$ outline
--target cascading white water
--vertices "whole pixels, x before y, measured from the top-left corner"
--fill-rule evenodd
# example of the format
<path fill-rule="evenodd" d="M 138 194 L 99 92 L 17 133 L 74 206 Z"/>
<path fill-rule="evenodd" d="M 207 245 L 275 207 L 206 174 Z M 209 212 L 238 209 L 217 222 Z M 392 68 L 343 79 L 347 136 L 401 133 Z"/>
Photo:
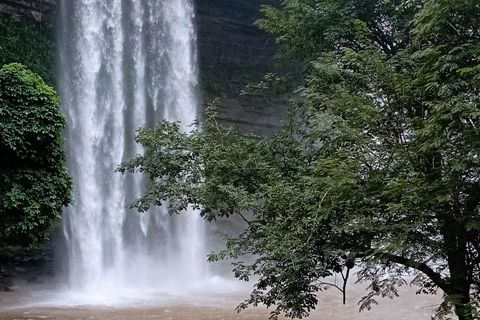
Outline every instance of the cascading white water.
<path fill-rule="evenodd" d="M 143 151 L 133 142 L 137 127 L 153 126 L 158 119 L 177 120 L 187 126 L 196 116 L 195 88 L 197 79 L 196 73 L 195 35 L 193 24 L 194 11 L 191 0 L 62 0 L 59 42 L 59 90 L 67 123 L 66 141 L 69 167 L 74 179 L 74 205 L 66 210 L 63 220 L 67 251 L 69 282 L 72 289 L 116 292 L 123 288 L 155 288 L 164 290 L 193 283 L 201 278 L 205 269 L 204 239 L 202 221 L 195 212 L 186 212 L 180 216 L 170 217 L 160 209 L 141 214 L 126 208 L 140 193 L 145 179 L 137 175 L 123 176 L 115 171 L 117 165 Z"/>

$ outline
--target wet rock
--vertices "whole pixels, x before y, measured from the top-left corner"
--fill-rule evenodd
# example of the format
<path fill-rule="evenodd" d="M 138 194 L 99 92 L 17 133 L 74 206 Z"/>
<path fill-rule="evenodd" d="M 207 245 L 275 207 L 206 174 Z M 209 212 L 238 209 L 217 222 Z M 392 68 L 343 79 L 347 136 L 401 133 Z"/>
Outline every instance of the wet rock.
<path fill-rule="evenodd" d="M 268 135 L 279 127 L 280 120 L 285 112 L 285 101 L 279 98 L 267 97 L 246 97 L 240 95 L 241 90 L 249 83 L 260 81 L 266 72 L 270 72 L 274 69 L 273 58 L 277 49 L 274 39 L 254 25 L 254 22 L 262 17 L 260 10 L 262 4 L 277 6 L 281 2 L 277 0 L 195 0 L 200 72 L 200 83 L 203 93 L 204 105 L 216 98 L 220 98 L 219 117 L 226 125 L 232 126 L 242 131 L 251 132 L 263 135 Z"/>
<path fill-rule="evenodd" d="M 25 283 L 41 283 L 46 278 L 52 277 L 54 273 L 54 266 L 55 264 L 53 252 L 54 242 L 48 242 L 43 244 L 38 244 L 34 246 L 26 248 L 16 247 L 9 247 L 0 249 L 0 290 L 4 290 L 9 288 L 18 282 Z"/>
<path fill-rule="evenodd" d="M 19 19 L 27 19 L 38 23 L 44 26 L 52 26 L 54 19 L 54 14 L 57 3 L 57 0 L 0 0 L 0 12 L 8 13 L 11 14 Z"/>
<path fill-rule="evenodd" d="M 241 68 L 250 67 L 270 68 L 272 64 L 272 59 L 276 49 L 275 43 L 271 37 L 252 24 L 263 15 L 259 11 L 262 4 L 276 5 L 280 0 L 195 0 L 196 17 L 200 65 L 205 68 L 213 67 Z"/>

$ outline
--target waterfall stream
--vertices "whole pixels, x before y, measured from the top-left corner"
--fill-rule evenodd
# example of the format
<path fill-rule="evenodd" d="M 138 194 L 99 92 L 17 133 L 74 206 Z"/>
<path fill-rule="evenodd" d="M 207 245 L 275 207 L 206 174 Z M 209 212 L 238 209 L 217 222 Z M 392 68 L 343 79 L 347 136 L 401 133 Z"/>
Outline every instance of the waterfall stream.
<path fill-rule="evenodd" d="M 140 127 L 151 127 L 161 118 L 187 125 L 197 116 L 195 92 L 197 81 L 193 3 L 187 0 L 60 0 L 59 49 L 59 92 L 62 99 L 62 109 L 67 119 L 66 144 L 69 170 L 74 178 L 74 204 L 65 211 L 63 220 L 69 285 L 72 289 L 93 292 L 103 291 L 117 293 L 124 289 L 162 288 L 166 290 L 195 283 L 205 275 L 204 233 L 202 221 L 195 212 L 186 212 L 180 216 L 170 217 L 160 208 L 141 214 L 127 207 L 138 196 L 145 185 L 145 178 L 139 174 L 123 176 L 115 171 L 117 165 L 143 151 L 134 142 L 135 130 Z"/>

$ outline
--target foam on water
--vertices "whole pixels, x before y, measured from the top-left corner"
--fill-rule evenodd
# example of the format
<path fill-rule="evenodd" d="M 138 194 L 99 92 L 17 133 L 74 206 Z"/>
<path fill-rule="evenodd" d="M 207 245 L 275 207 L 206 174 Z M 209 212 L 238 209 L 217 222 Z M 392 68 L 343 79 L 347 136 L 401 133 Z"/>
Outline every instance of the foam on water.
<path fill-rule="evenodd" d="M 173 306 L 177 305 L 204 306 L 220 306 L 234 302 L 238 302 L 247 297 L 251 288 L 251 284 L 218 276 L 198 282 L 188 288 L 180 287 L 175 290 L 149 289 L 131 288 L 123 287 L 116 291 L 100 289 L 94 292 L 89 290 L 58 288 L 42 285 L 19 287 L 14 288 L 14 294 L 20 298 L 10 302 L 2 308 L 12 309 L 25 308 L 109 308 L 117 309 L 126 308 L 132 308 L 141 309 Z"/>

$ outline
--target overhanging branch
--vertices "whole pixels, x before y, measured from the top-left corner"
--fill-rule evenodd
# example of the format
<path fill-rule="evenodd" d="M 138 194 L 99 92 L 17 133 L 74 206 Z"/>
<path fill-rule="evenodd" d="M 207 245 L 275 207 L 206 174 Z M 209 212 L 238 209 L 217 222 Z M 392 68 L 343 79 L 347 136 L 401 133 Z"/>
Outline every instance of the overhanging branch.
<path fill-rule="evenodd" d="M 448 291 L 448 284 L 446 280 L 442 278 L 440 274 L 436 272 L 425 263 L 419 263 L 416 261 L 404 257 L 391 254 L 387 253 L 383 253 L 379 256 L 386 259 L 391 262 L 403 265 L 410 268 L 415 269 L 423 273 L 436 285 L 445 292 Z"/>

